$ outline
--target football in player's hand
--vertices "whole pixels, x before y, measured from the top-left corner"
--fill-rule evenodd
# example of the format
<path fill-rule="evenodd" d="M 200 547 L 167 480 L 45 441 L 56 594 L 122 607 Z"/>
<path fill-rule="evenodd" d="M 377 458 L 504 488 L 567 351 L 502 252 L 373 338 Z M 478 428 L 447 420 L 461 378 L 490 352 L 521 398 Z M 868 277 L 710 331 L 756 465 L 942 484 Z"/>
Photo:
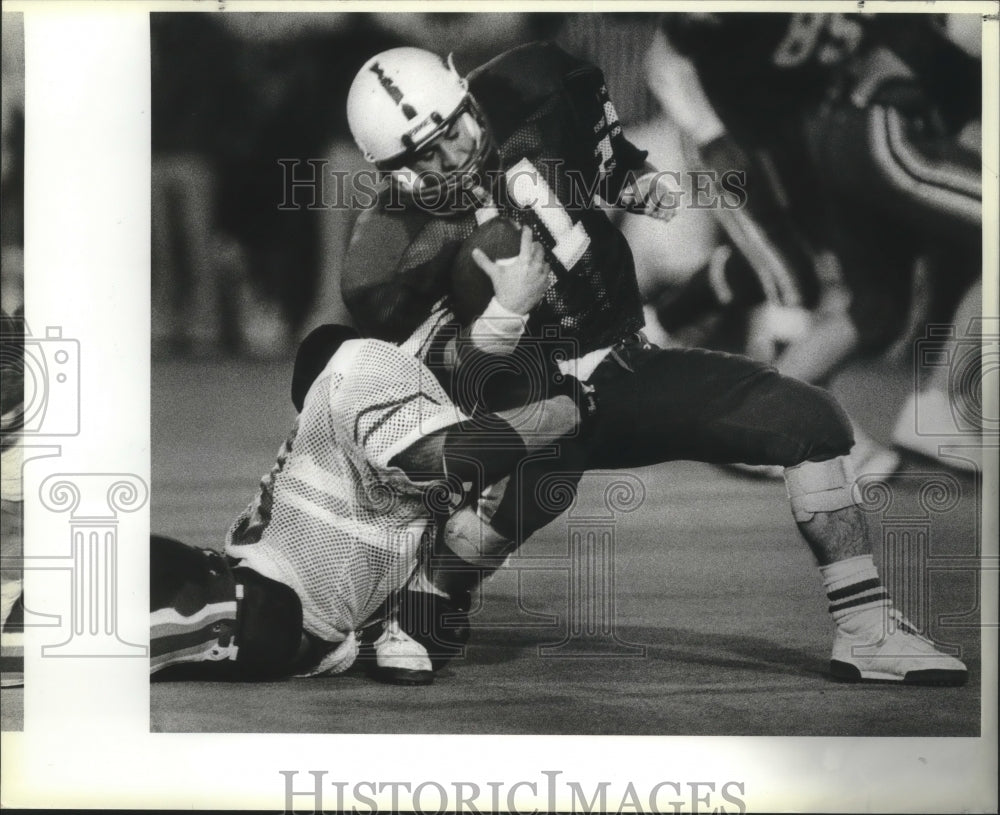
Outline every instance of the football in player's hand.
<path fill-rule="evenodd" d="M 494 261 L 517 257 L 520 251 L 521 229 L 513 220 L 497 217 L 478 227 L 462 245 L 452 266 L 451 283 L 451 309 L 462 325 L 468 325 L 481 315 L 493 296 L 494 290 L 491 279 L 478 265 L 471 255 L 475 248 L 482 250 L 488 258 Z"/>

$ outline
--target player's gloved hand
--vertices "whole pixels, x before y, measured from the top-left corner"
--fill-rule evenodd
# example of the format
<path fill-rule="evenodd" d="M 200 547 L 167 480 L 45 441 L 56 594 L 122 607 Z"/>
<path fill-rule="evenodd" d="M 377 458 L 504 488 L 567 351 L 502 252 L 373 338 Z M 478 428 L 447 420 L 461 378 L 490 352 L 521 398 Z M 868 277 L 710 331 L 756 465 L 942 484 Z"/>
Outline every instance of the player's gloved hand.
<path fill-rule="evenodd" d="M 531 229 L 525 225 L 522 229 L 519 254 L 515 257 L 493 261 L 479 248 L 473 250 L 472 257 L 476 264 L 489 276 L 494 288 L 494 296 L 502 307 L 515 314 L 526 315 L 540 302 L 550 284 L 550 270 L 544 255 L 544 247 L 533 239 Z"/>
<path fill-rule="evenodd" d="M 649 216 L 668 223 L 675 216 L 680 200 L 680 189 L 666 172 L 648 172 L 638 177 L 624 189 L 619 200 L 620 205 L 628 211 Z"/>

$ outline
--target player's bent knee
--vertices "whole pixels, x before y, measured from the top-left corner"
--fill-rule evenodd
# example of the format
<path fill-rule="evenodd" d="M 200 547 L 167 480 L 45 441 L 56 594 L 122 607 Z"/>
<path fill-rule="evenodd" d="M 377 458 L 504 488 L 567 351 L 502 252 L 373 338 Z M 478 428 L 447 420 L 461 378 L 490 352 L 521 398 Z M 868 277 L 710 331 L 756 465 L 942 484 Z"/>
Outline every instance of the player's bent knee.
<path fill-rule="evenodd" d="M 821 461 L 848 454 L 854 444 L 853 428 L 850 419 L 840 404 L 828 391 L 815 386 L 809 385 L 811 401 L 808 407 L 815 427 L 815 435 L 807 459 L 811 461 Z"/>
<path fill-rule="evenodd" d="M 853 431 L 850 419 L 837 400 L 827 391 L 819 387 L 788 377 L 780 376 L 783 410 L 777 411 L 776 416 L 782 423 L 781 443 L 782 449 L 777 462 L 789 467 L 808 461 L 825 461 L 849 454 L 854 444 Z"/>

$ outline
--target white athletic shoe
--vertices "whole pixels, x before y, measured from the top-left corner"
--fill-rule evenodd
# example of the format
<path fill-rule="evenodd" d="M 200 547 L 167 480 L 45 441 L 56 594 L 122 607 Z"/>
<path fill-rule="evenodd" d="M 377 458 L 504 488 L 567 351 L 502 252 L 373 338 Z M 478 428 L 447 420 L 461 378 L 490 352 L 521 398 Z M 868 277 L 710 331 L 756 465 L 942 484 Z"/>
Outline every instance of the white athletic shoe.
<path fill-rule="evenodd" d="M 393 684 L 412 685 L 427 685 L 433 682 L 433 670 L 431 660 L 426 649 L 400 629 L 398 621 L 389 619 L 384 625 L 383 633 L 374 643 L 376 662 L 374 675 L 377 680 Z"/>
<path fill-rule="evenodd" d="M 968 674 L 966 666 L 959 660 L 938 651 L 932 643 L 917 633 L 899 613 L 894 611 L 895 629 L 891 634 L 881 626 L 874 626 L 856 633 L 848 633 L 838 627 L 834 642 L 830 670 L 835 679 L 851 682 L 882 682 L 924 685 L 957 686 L 965 684 Z"/>

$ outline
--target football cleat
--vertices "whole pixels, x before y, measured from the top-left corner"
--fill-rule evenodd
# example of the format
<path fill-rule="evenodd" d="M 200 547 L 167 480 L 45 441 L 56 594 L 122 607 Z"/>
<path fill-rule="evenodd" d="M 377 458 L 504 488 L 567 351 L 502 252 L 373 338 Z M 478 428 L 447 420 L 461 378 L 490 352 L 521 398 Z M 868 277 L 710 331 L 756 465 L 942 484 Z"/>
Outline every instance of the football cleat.
<path fill-rule="evenodd" d="M 383 633 L 374 643 L 375 659 L 374 678 L 381 682 L 403 685 L 430 685 L 433 681 L 433 670 L 431 660 L 425 648 L 400 629 L 399 623 L 395 620 L 390 620 L 385 623 Z"/>
<path fill-rule="evenodd" d="M 913 685 L 959 686 L 965 684 L 968 676 L 967 668 L 960 660 L 940 652 L 933 643 L 917 633 L 898 613 L 894 613 L 896 626 L 892 633 L 881 627 L 872 627 L 852 634 L 838 627 L 834 642 L 830 668 L 832 676 L 840 681 L 859 682 L 899 683 Z"/>

